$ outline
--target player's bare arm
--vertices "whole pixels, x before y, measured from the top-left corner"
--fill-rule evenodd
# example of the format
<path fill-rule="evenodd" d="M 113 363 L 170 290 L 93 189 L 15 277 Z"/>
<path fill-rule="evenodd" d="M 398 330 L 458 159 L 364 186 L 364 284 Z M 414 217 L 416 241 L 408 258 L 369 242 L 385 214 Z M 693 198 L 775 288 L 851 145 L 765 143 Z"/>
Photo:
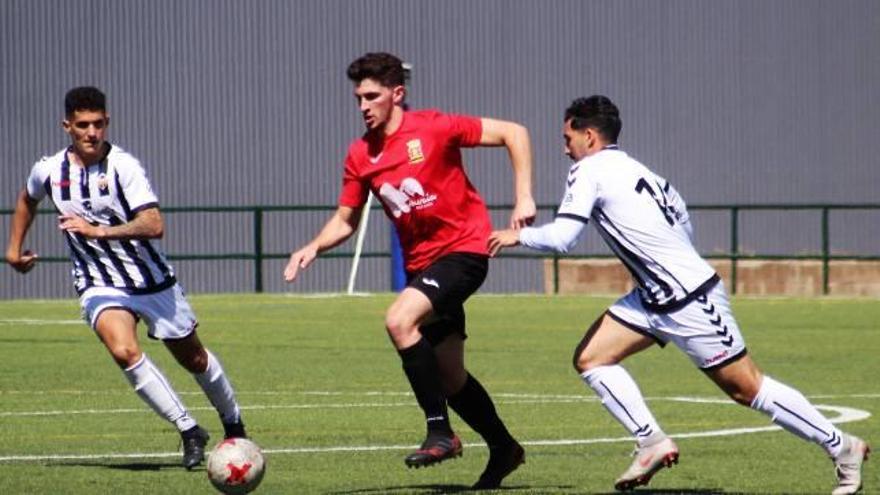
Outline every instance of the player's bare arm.
<path fill-rule="evenodd" d="M 37 260 L 37 254 L 27 250 L 22 252 L 22 247 L 25 236 L 36 215 L 38 201 L 32 200 L 25 189 L 19 193 L 16 203 L 10 230 L 10 235 L 6 255 L 6 261 L 12 268 L 21 273 L 26 273 L 34 267 Z"/>
<path fill-rule="evenodd" d="M 74 214 L 65 214 L 59 215 L 59 229 L 69 232 L 80 234 L 88 238 L 103 240 L 136 239 L 158 239 L 164 235 L 164 223 L 158 208 L 153 207 L 137 212 L 131 221 L 117 226 L 94 225 L 83 218 Z"/>
<path fill-rule="evenodd" d="M 296 278 L 300 269 L 306 269 L 320 253 L 333 248 L 346 240 L 356 231 L 359 224 L 361 208 L 355 208 L 344 206 L 340 206 L 324 226 L 316 237 L 304 246 L 291 254 L 289 261 L 284 271 L 284 277 L 286 282 L 293 282 Z"/>
<path fill-rule="evenodd" d="M 528 130 L 522 125 L 512 122 L 481 117 L 482 131 L 480 146 L 505 146 L 508 151 L 514 172 L 515 203 L 510 222 L 510 227 L 516 229 L 529 225 L 534 221 L 536 214 L 536 206 L 532 194 L 532 155 Z"/>

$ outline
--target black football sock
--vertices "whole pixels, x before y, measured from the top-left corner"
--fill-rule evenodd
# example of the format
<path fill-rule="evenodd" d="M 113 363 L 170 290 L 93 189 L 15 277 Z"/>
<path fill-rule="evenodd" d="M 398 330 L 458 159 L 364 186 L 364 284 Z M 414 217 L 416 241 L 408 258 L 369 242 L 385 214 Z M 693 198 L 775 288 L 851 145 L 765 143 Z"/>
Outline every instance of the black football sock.
<path fill-rule="evenodd" d="M 439 371 L 433 347 L 423 338 L 411 347 L 398 351 L 402 361 L 403 368 L 418 402 L 425 414 L 428 432 L 429 435 L 436 434 L 451 436 L 452 432 L 449 421 L 445 398 L 439 378 Z"/>
<path fill-rule="evenodd" d="M 515 441 L 498 415 L 491 398 L 477 379 L 469 374 L 466 383 L 458 393 L 448 398 L 448 404 L 472 429 L 481 435 L 491 449 L 510 445 Z"/>

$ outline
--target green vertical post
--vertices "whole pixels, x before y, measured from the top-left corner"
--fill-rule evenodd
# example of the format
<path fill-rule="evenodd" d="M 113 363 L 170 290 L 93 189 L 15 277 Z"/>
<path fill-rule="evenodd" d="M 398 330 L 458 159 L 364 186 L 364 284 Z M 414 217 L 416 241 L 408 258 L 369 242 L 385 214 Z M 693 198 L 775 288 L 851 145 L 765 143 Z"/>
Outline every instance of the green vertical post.
<path fill-rule="evenodd" d="M 553 258 L 553 294 L 555 295 L 559 293 L 559 256 L 554 253 Z"/>
<path fill-rule="evenodd" d="M 737 274 L 738 252 L 738 218 L 739 208 L 736 206 L 731 206 L 731 244 L 730 249 L 731 271 L 731 294 L 737 294 Z"/>
<path fill-rule="evenodd" d="M 254 251 L 254 284 L 255 292 L 259 293 L 263 292 L 263 283 L 262 264 L 263 258 L 262 235 L 262 230 L 263 210 L 257 206 L 253 211 L 254 239 L 253 245 Z"/>
<path fill-rule="evenodd" d="M 821 222 L 822 238 L 822 265 L 823 287 L 823 294 L 825 295 L 829 294 L 829 260 L 830 256 L 829 239 L 829 208 L 826 206 L 822 208 Z"/>

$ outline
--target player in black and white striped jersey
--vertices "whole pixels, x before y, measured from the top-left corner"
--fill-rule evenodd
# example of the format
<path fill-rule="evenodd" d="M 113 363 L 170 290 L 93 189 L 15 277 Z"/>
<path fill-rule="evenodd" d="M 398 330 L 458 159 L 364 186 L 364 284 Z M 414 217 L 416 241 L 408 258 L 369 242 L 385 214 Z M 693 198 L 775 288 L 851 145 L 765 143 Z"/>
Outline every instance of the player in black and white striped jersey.
<path fill-rule="evenodd" d="M 149 337 L 162 341 L 182 366 L 191 372 L 219 413 L 227 437 L 246 435 L 233 389 L 216 357 L 202 345 L 196 333 L 196 318 L 156 240 L 162 237 L 164 227 L 157 200 L 139 160 L 104 139 L 109 120 L 104 94 L 92 86 L 71 89 L 66 95 L 64 129 L 71 137 L 71 145 L 52 156 L 43 158 L 33 166 L 25 189 L 18 195 L 6 256 L 7 262 L 19 272 L 26 273 L 34 267 L 38 255 L 21 249 L 40 200 L 49 198 L 58 214 L 59 226 L 67 244 L 73 265 L 72 274 L 85 319 L 95 331 L 140 397 L 158 414 L 175 425 L 182 435 L 184 449 L 183 464 L 189 470 L 203 461 L 208 434 L 196 423 L 163 374 L 141 350 L 136 335 L 137 321 L 142 318 L 149 327 Z"/>
<path fill-rule="evenodd" d="M 138 160 L 117 146 L 106 143 L 106 150 L 96 163 L 83 166 L 77 162 L 71 147 L 41 160 L 34 165 L 27 184 L 27 193 L 30 199 L 38 201 L 48 197 L 60 215 L 62 225 L 70 226 L 64 233 L 73 265 L 74 286 L 80 295 L 90 288 L 103 287 L 117 288 L 131 294 L 147 294 L 160 292 L 173 286 L 177 281 L 163 254 L 148 237 L 134 238 L 127 236 L 107 236 L 105 231 L 96 230 L 95 236 L 88 237 L 76 227 L 76 216 L 95 227 L 120 226 L 135 220 L 139 213 L 158 208 L 158 201 Z M 144 223 L 154 223 L 155 212 L 148 212 Z"/>
<path fill-rule="evenodd" d="M 574 365 L 584 382 L 597 393 L 606 408 L 637 440 L 637 456 L 629 468 L 616 480 L 615 489 L 626 490 L 646 484 L 657 471 L 678 461 L 678 447 L 662 430 L 648 408 L 634 380 L 619 363 L 627 357 L 653 345 L 673 342 L 733 400 L 769 415 L 773 422 L 790 432 L 823 448 L 834 461 L 839 484 L 832 494 L 855 494 L 861 487 L 861 467 L 870 449 L 862 439 L 844 433 L 826 419 L 800 392 L 763 374 L 748 354 L 722 283 L 712 267 L 697 253 L 691 241 L 692 229 L 684 201 L 668 182 L 619 149 L 616 142 L 622 125 L 617 107 L 607 97 L 596 95 L 575 100 L 564 115 L 565 153 L 575 161 L 568 173 L 565 193 L 555 220 L 540 227 L 492 232 L 489 253 L 496 254 L 501 248 L 520 244 L 539 250 L 565 252 L 575 244 L 588 221 L 592 221 L 605 241 L 631 273 L 637 287 L 615 303 L 593 323 L 575 351 Z"/>

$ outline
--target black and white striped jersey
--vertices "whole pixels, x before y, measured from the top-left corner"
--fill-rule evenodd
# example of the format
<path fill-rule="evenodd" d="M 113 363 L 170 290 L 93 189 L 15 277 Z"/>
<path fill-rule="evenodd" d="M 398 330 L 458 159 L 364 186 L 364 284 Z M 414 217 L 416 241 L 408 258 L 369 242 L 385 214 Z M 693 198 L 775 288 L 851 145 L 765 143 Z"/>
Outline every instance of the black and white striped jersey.
<path fill-rule="evenodd" d="M 37 202 L 48 196 L 59 213 L 77 214 L 94 225 L 114 226 L 129 222 L 138 211 L 158 206 L 158 201 L 139 161 L 119 147 L 111 146 L 109 152 L 102 162 L 83 167 L 71 162 L 66 149 L 38 161 L 33 167 L 27 182 L 27 194 Z M 80 234 L 64 232 L 73 266 L 72 274 L 78 294 L 91 287 L 113 287 L 135 294 L 157 292 L 175 284 L 174 272 L 155 240 L 104 240 L 88 239 Z"/>
<path fill-rule="evenodd" d="M 714 269 L 701 257 L 692 244 L 692 230 L 685 203 L 675 189 L 664 179 L 612 144 L 605 149 L 572 165 L 568 174 L 565 194 L 557 215 L 586 222 L 592 219 L 600 235 L 631 273 L 639 289 L 643 302 L 657 310 L 669 310 L 679 307 L 717 283 L 718 279 Z"/>

